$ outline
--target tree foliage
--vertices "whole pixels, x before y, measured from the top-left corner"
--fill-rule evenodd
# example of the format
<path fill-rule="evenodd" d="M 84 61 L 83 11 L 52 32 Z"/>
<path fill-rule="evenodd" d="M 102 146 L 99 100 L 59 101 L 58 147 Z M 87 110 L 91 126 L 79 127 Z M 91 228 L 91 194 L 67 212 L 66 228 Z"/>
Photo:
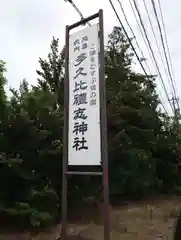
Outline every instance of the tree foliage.
<path fill-rule="evenodd" d="M 0 216 L 9 223 L 15 223 L 21 226 L 45 226 L 53 223 L 59 219 L 61 196 L 62 160 L 63 132 L 63 106 L 64 60 L 59 51 L 59 40 L 54 38 L 51 45 L 51 51 L 46 60 L 39 58 L 40 70 L 37 70 L 38 80 L 36 86 L 30 86 L 26 80 L 22 81 L 18 90 L 11 88 L 12 96 L 9 100 L 5 93 L 4 87 L 6 80 L 4 76 L 5 70 L 5 63 L 0 61 L 0 190 Z M 177 141 L 178 137 L 173 130 L 172 119 L 162 113 L 159 107 L 159 100 L 156 91 L 155 79 L 151 76 L 147 77 L 134 71 L 132 65 L 134 55 L 131 50 L 130 46 L 120 28 L 115 27 L 109 37 L 109 41 L 105 51 L 105 68 L 107 99 L 108 140 L 110 197 L 138 198 L 155 194 L 180 192 L 180 150 Z M 78 198 L 80 203 L 87 197 L 96 197 L 101 187 L 100 179 L 83 176 L 70 181 L 68 194 L 71 198 L 71 202 Z"/>

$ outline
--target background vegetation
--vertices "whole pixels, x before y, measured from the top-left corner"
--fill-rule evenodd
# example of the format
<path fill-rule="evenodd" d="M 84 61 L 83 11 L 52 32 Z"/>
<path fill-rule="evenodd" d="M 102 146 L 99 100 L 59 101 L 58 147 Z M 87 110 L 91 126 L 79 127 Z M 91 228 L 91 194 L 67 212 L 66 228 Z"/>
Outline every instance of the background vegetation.
<path fill-rule="evenodd" d="M 60 220 L 61 193 L 63 130 L 63 108 L 64 60 L 59 51 L 59 41 L 53 37 L 50 54 L 46 60 L 39 59 L 40 68 L 37 72 L 38 78 L 37 86 L 29 86 L 26 80 L 22 81 L 18 90 L 11 89 L 12 97 L 8 98 L 4 89 L 6 81 L 4 75 L 6 70 L 4 61 L 0 61 L 0 217 L 3 222 L 9 225 L 16 223 L 16 226 L 27 227 L 31 226 L 35 227 L 48 226 Z M 132 67 L 134 56 L 126 39 L 120 28 L 115 27 L 109 37 L 109 42 L 105 49 L 107 104 L 108 136 L 109 170 L 110 199 L 121 198 L 133 199 L 163 194 L 180 194 L 181 179 L 179 135 L 172 117 L 168 117 L 161 111 L 155 84 L 155 79 L 151 76 L 147 77 L 142 74 L 134 72 Z M 99 178 L 83 177 L 69 178 L 69 205 L 79 200 L 80 204 L 91 196 L 98 200 L 100 196 L 101 182 Z"/>

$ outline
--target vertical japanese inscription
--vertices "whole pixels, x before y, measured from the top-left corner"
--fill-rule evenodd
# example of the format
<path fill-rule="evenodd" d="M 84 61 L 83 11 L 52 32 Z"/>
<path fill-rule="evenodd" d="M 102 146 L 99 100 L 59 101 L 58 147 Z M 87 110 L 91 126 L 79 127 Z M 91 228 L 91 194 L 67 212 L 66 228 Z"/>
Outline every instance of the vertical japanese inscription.
<path fill-rule="evenodd" d="M 68 140 L 68 165 L 101 165 L 101 148 L 100 125 L 100 108 L 99 85 L 99 38 L 98 34 L 99 28 L 98 24 L 96 24 L 72 34 L 69 39 L 69 117 Z"/>
<path fill-rule="evenodd" d="M 88 56 L 86 51 L 88 46 L 88 37 L 84 35 L 81 39 L 77 39 L 73 42 L 74 52 L 76 52 L 76 58 L 74 64 L 73 62 L 73 66 L 75 70 L 75 74 L 71 80 L 74 84 L 73 95 L 73 102 L 74 108 L 73 117 L 72 121 L 73 121 L 73 132 L 74 139 L 72 145 L 72 149 L 73 147 L 76 151 L 87 150 L 88 150 L 88 142 L 86 136 L 87 130 L 88 132 L 88 128 L 87 117 L 88 119 L 86 106 L 88 103 L 87 94 L 88 84 L 86 80 L 87 72 L 87 70 L 83 67 L 85 66 L 84 62 L 86 61 Z"/>
<path fill-rule="evenodd" d="M 89 52 L 90 64 L 90 74 L 91 78 L 90 91 L 90 104 L 91 106 L 96 105 L 96 75 L 97 71 L 96 58 L 96 53 L 97 55 L 95 44 L 92 44 L 92 45 Z"/>

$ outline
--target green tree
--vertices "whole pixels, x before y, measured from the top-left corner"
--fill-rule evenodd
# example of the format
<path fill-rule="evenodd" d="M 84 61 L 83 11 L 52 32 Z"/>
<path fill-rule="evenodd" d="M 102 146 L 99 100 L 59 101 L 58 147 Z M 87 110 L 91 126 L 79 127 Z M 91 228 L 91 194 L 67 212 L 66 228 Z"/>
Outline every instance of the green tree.
<path fill-rule="evenodd" d="M 4 74 L 6 70 L 5 65 L 5 61 L 4 63 L 1 59 L 0 62 L 0 118 L 2 118 L 3 117 L 5 113 L 4 110 L 5 112 L 6 100 L 6 96 L 4 87 L 6 82 L 6 78 L 5 78 Z"/>
<path fill-rule="evenodd" d="M 110 177 L 110 184 L 111 194 L 120 194 L 137 197 L 135 196 L 147 195 L 153 193 L 157 184 L 156 170 L 158 160 L 155 153 L 159 147 L 159 138 L 165 136 L 164 124 L 164 120 L 166 117 L 159 109 L 159 102 L 153 76 L 148 78 L 142 74 L 133 72 L 132 68 L 133 54 L 130 49 L 130 46 L 120 28 L 115 27 L 112 33 L 109 37 L 109 42 L 106 51 L 106 74 L 107 86 L 108 108 L 108 130 Z"/>
<path fill-rule="evenodd" d="M 39 58 L 40 70 L 37 70 L 38 82 L 35 86 L 29 86 L 26 80 L 22 81 L 18 90 L 11 89 L 12 96 L 8 101 L 4 89 L 5 79 L 4 75 L 5 69 L 5 64 L 0 62 L 0 142 L 0 214 L 2 218 L 14 223 L 24 226 L 30 223 L 34 226 L 44 226 L 54 223 L 60 216 L 62 165 L 62 160 L 64 105 L 63 99 L 64 93 L 63 87 L 64 83 L 64 58 L 59 52 L 59 39 L 52 38 L 51 50 L 46 60 Z M 130 46 L 120 28 L 115 27 L 110 35 L 108 44 L 105 50 L 105 68 L 107 99 L 108 145 L 109 160 L 110 195 L 133 198 L 166 192 L 180 192 L 179 187 L 181 183 L 180 174 L 180 152 L 179 145 L 175 143 L 178 136 L 173 130 L 174 124 L 171 118 L 162 113 L 159 107 L 160 102 L 156 93 L 155 79 L 151 76 L 148 77 L 133 70 L 134 55 L 131 50 Z M 69 179 L 68 199 L 70 203 L 74 203 L 78 200 L 80 205 L 88 197 L 96 198 L 100 196 L 101 182 L 99 178 L 82 176 Z"/>

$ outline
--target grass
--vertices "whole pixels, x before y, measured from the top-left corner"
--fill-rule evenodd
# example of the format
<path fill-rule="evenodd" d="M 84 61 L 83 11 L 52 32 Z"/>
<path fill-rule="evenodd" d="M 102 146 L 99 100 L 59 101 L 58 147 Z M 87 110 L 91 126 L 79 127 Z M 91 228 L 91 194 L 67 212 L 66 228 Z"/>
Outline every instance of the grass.
<path fill-rule="evenodd" d="M 139 203 L 129 203 L 125 206 L 113 208 L 112 207 L 110 211 L 111 219 L 111 240 L 118 240 L 122 239 L 127 240 L 155 240 L 157 239 L 172 240 L 174 225 L 176 218 L 178 215 L 180 206 L 181 198 L 173 198 L 167 199 L 162 199 L 155 200 Z M 98 219 L 97 223 L 93 222 L 78 224 L 73 223 L 69 224 L 68 232 L 71 234 L 79 234 L 83 237 L 95 240 L 103 240 L 103 228 L 99 222 L 102 219 Z M 61 226 L 59 225 L 53 229 L 45 233 L 40 233 L 36 236 L 31 236 L 29 232 L 22 235 L 0 235 L 0 240 L 42 240 L 40 239 L 49 240 L 55 240 L 59 234 Z"/>

